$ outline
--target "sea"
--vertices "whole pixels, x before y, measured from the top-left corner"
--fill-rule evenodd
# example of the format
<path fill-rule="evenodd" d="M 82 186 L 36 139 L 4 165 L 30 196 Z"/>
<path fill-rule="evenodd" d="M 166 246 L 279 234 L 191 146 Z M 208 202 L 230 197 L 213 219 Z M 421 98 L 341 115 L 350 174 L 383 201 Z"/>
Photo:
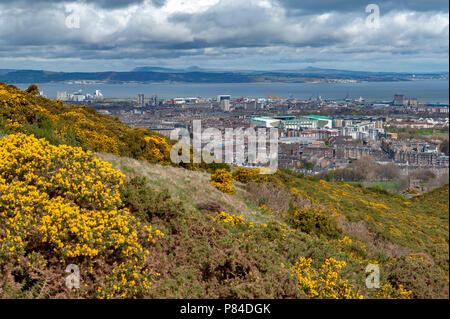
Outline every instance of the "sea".
<path fill-rule="evenodd" d="M 93 94 L 96 90 L 100 90 L 106 98 L 135 98 L 139 94 L 144 94 L 146 98 L 154 94 L 163 99 L 167 99 L 179 97 L 196 97 L 211 98 L 224 94 L 231 95 L 236 98 L 242 97 L 255 98 L 262 98 L 275 95 L 281 98 L 288 98 L 305 99 L 321 97 L 323 99 L 341 100 L 347 97 L 357 99 L 361 97 L 368 101 L 392 101 L 395 94 L 402 94 L 410 98 L 416 98 L 421 102 L 449 104 L 449 80 L 418 80 L 416 81 L 394 82 L 369 82 L 347 83 L 205 83 L 163 83 L 141 84 L 59 84 L 47 83 L 38 85 L 43 94 L 50 98 L 55 99 L 58 91 L 65 91 L 72 93 L 81 90 L 85 94 Z M 27 88 L 31 83 L 13 84 L 22 89 Z"/>

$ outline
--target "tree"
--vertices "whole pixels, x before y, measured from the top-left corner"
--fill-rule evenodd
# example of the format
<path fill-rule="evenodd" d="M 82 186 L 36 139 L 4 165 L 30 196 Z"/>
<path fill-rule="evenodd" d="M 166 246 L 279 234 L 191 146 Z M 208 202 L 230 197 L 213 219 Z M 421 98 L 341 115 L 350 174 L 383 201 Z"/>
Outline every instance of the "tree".
<path fill-rule="evenodd" d="M 373 158 L 369 156 L 365 156 L 357 160 L 354 164 L 354 168 L 356 175 L 358 175 L 363 176 L 364 180 L 368 181 L 374 178 L 376 174 L 376 169 L 377 165 L 375 162 L 374 158 Z"/>
<path fill-rule="evenodd" d="M 443 141 L 442 142 L 439 147 L 440 152 L 444 153 L 447 157 L 449 154 L 449 141 L 448 139 Z"/>
<path fill-rule="evenodd" d="M 427 169 L 419 169 L 412 171 L 410 174 L 410 178 L 417 179 L 423 181 L 428 181 L 437 177 L 436 176 L 431 170 Z"/>
<path fill-rule="evenodd" d="M 40 92 L 37 85 L 35 84 L 33 84 L 29 86 L 25 91 L 27 93 L 33 95 L 38 95 Z"/>
<path fill-rule="evenodd" d="M 401 173 L 401 169 L 394 163 L 390 163 L 385 165 L 380 165 L 378 166 L 376 179 L 391 180 L 397 179 L 400 177 Z"/>

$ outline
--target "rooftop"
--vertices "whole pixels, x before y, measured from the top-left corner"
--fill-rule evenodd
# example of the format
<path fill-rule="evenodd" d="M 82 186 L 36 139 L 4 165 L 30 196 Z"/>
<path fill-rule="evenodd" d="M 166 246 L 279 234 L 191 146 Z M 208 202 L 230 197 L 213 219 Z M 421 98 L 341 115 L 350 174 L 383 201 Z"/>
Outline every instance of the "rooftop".
<path fill-rule="evenodd" d="M 322 120 L 333 120 L 333 118 L 332 117 L 317 115 L 307 115 L 309 116 L 305 116 L 305 117 L 317 119 Z"/>

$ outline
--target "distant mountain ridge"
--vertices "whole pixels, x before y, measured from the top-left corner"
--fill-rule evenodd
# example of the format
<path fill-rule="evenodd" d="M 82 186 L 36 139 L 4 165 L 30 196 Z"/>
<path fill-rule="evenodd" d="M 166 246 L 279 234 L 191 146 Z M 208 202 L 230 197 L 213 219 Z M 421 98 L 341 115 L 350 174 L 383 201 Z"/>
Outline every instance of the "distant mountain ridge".
<path fill-rule="evenodd" d="M 161 67 L 145 66 L 141 67 L 133 68 L 132 72 L 183 72 L 209 72 L 212 70 L 203 69 L 199 67 L 195 66 L 193 66 L 183 69 L 178 69 Z"/>
<path fill-rule="evenodd" d="M 15 69 L 0 69 L 0 74 L 5 74 L 16 71 Z"/>
<path fill-rule="evenodd" d="M 183 69 L 174 69 L 162 67 L 142 66 L 128 72 L 57 72 L 41 70 L 0 70 L 0 81 L 7 83 L 41 83 L 79 81 L 95 81 L 107 83 L 128 83 L 133 82 L 144 83 L 167 82 L 206 83 L 259 83 L 263 82 L 296 83 L 325 81 L 367 81 L 371 82 L 394 81 L 409 81 L 421 79 L 448 79 L 448 72 L 422 73 L 371 72 L 367 71 L 353 71 L 310 67 L 298 70 L 254 71 L 247 71 L 243 70 L 229 71 L 209 69 L 204 69 L 194 66 Z"/>

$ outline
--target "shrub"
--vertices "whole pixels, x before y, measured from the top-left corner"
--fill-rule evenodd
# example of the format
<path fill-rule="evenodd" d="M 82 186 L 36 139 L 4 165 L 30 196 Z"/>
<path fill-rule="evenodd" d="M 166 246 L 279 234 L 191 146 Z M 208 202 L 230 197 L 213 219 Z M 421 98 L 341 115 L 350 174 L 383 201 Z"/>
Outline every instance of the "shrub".
<path fill-rule="evenodd" d="M 50 118 L 46 115 L 39 114 L 35 117 L 37 117 L 36 122 L 32 124 L 25 124 L 23 127 L 23 131 L 28 134 L 33 135 L 39 139 L 44 138 L 48 141 L 53 145 L 57 145 L 62 144 L 62 139 L 56 135 L 54 126 Z"/>
<path fill-rule="evenodd" d="M 232 184 L 234 180 L 232 175 L 233 174 L 228 171 L 224 169 L 220 169 L 211 175 L 211 184 L 216 188 L 227 194 L 234 194 L 234 189 L 232 185 Z"/>
<path fill-rule="evenodd" d="M 36 95 L 39 94 L 39 90 L 37 85 L 35 84 L 33 84 L 29 86 L 25 91 L 27 93 L 32 95 Z"/>
<path fill-rule="evenodd" d="M 153 217 L 159 217 L 165 220 L 168 220 L 180 214 L 183 210 L 181 203 L 173 201 L 168 191 L 166 190 L 160 191 L 150 188 L 148 185 L 147 179 L 143 177 L 135 177 L 127 181 L 124 182 L 120 189 L 121 198 L 124 205 L 133 213 L 146 220 L 151 221 Z"/>
<path fill-rule="evenodd" d="M 381 187 L 377 185 L 370 187 L 367 188 L 367 189 L 374 192 L 385 195 L 390 195 L 390 193 L 388 191 Z"/>
<path fill-rule="evenodd" d="M 205 168 L 211 173 L 215 173 L 217 170 L 222 169 L 229 171 L 231 171 L 231 168 L 229 164 L 225 163 L 220 163 L 212 162 L 214 163 L 205 164 L 203 161 L 201 165 L 201 166 Z"/>
<path fill-rule="evenodd" d="M 253 169 L 238 167 L 234 173 L 233 175 L 235 179 L 236 180 L 240 182 L 245 184 L 251 182 L 255 182 L 257 179 L 258 175 L 261 171 L 257 168 Z"/>
<path fill-rule="evenodd" d="M 220 222 L 233 225 L 233 226 L 246 223 L 243 216 L 241 215 L 230 214 L 226 212 L 217 212 L 215 217 L 212 219 L 217 222 L 221 221 Z"/>
<path fill-rule="evenodd" d="M 403 287 L 408 290 L 412 290 L 412 297 L 420 299 L 430 298 L 434 299 L 439 298 L 448 298 L 448 279 L 445 279 L 440 269 L 430 261 L 425 260 L 422 258 L 413 258 L 410 256 L 401 256 L 386 267 L 387 279 L 392 286 L 396 288 Z"/>
<path fill-rule="evenodd" d="M 353 299 L 361 299 L 364 297 L 349 284 L 348 281 L 341 278 L 340 276 L 340 272 L 346 265 L 346 261 L 338 261 L 333 258 L 327 258 L 318 271 L 311 267 L 312 259 L 310 258 L 301 257 L 300 259 L 292 269 L 296 275 L 298 280 L 298 288 L 301 295 L 311 298 Z"/>
<path fill-rule="evenodd" d="M 92 297 L 127 297 L 140 296 L 151 286 L 152 274 L 145 265 L 150 253 L 148 249 L 153 244 L 154 236 L 151 225 L 133 216 L 128 209 L 124 208 L 118 188 L 123 182 L 123 176 L 120 172 L 113 170 L 110 164 L 102 161 L 89 152 L 85 152 L 81 149 L 63 145 L 57 146 L 50 145 L 47 141 L 23 134 L 13 134 L 0 140 L 0 241 L 0 265 L 10 265 L 18 262 L 22 277 L 33 273 L 35 265 L 34 261 L 38 256 L 41 260 L 40 267 L 64 270 L 66 264 L 74 263 L 79 266 L 83 278 L 89 281 L 89 270 L 98 265 L 103 269 L 91 286 L 83 287 L 79 293 Z M 0 271 L 7 271 L 6 267 Z M 2 273 L 1 277 L 8 274 Z"/>
<path fill-rule="evenodd" d="M 387 283 L 376 290 L 375 298 L 380 299 L 410 299 L 412 294 L 412 291 L 404 289 L 403 285 L 399 285 L 399 287 L 397 288 L 393 287 L 391 284 Z"/>
<path fill-rule="evenodd" d="M 297 207 L 291 203 L 288 213 L 286 217 L 287 221 L 294 227 L 306 233 L 310 234 L 323 235 L 327 237 L 336 238 L 340 236 L 342 232 L 338 225 L 336 221 L 330 217 L 330 212 L 325 210 L 322 208 L 314 206 L 303 208 L 302 209 Z"/>

